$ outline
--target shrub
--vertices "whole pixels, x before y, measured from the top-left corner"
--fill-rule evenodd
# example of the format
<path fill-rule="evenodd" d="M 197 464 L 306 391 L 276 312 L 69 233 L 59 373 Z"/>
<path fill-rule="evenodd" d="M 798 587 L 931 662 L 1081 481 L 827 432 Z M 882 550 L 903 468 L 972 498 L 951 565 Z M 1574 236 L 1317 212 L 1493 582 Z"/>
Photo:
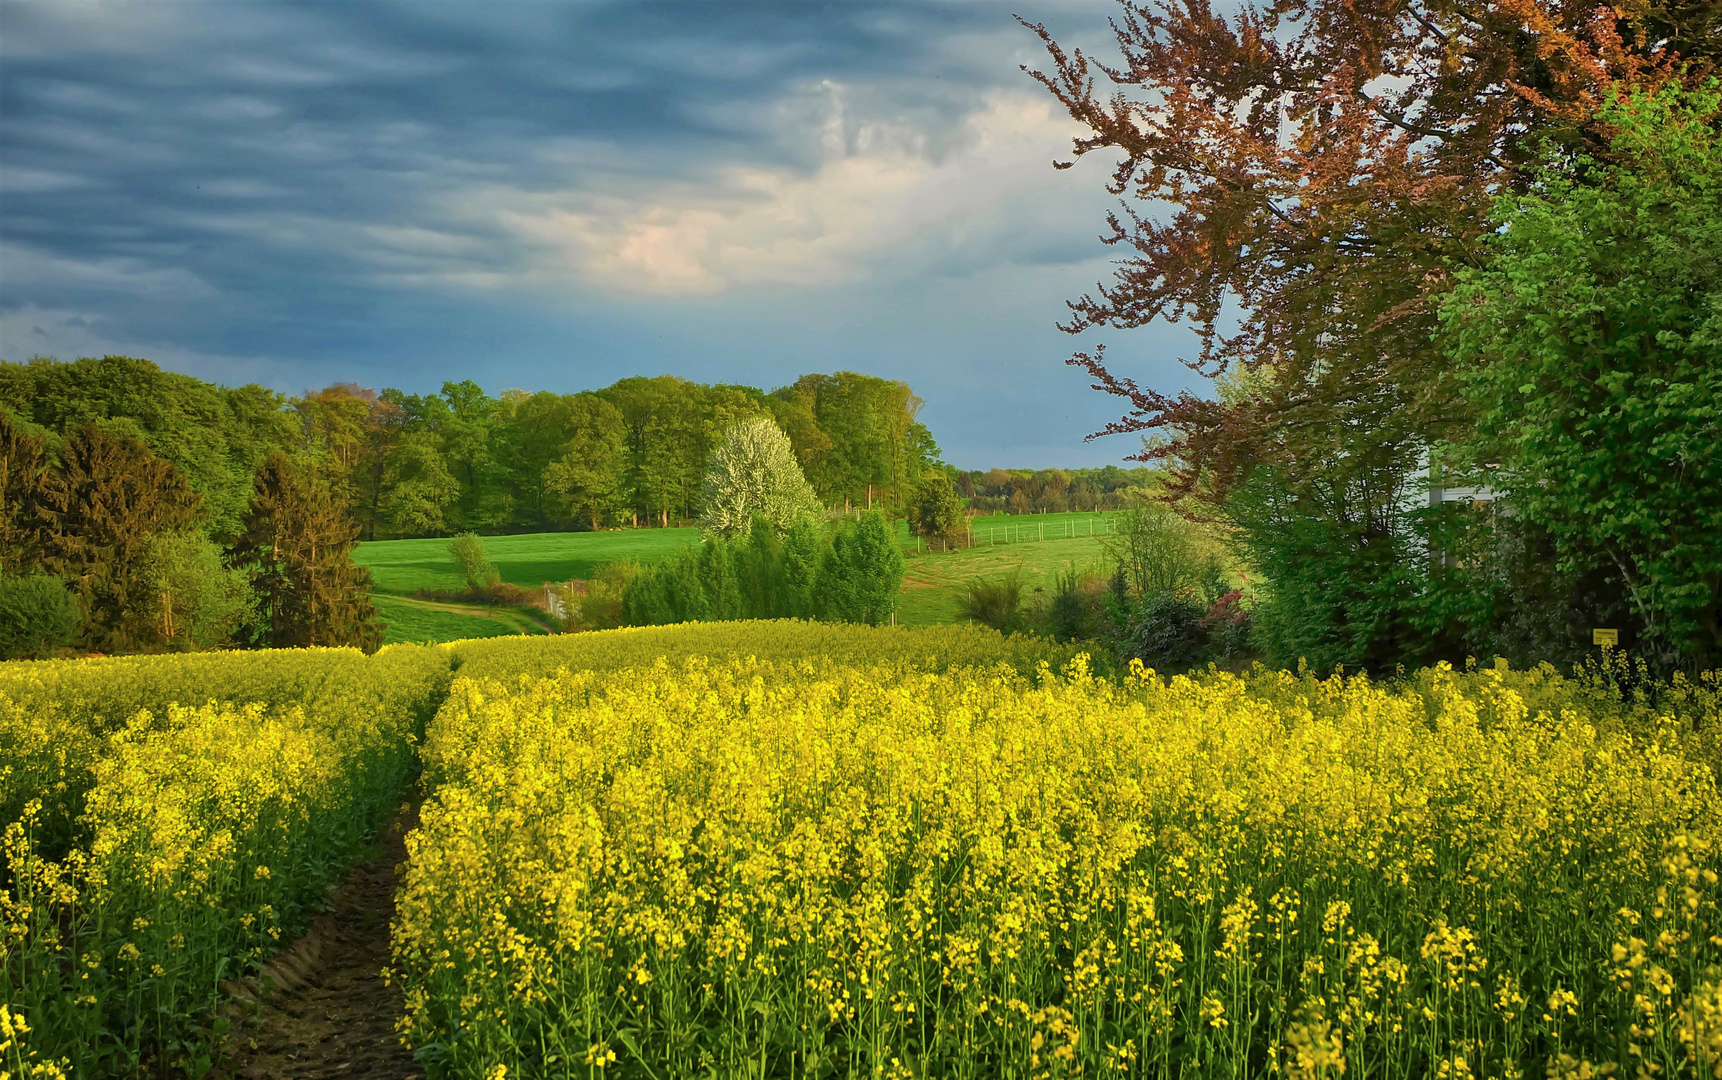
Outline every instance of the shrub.
<path fill-rule="evenodd" d="M 961 614 L 967 618 L 1004 633 L 1010 633 L 1023 628 L 1024 621 L 1021 611 L 1024 584 L 1019 570 L 1013 570 L 994 580 L 979 579 L 971 582 L 959 608 Z"/>
<path fill-rule="evenodd" d="M 35 658 L 47 657 L 72 644 L 78 632 L 81 616 L 77 601 L 58 577 L 38 574 L 29 576 L 0 579 L 0 659 Z"/>
<path fill-rule="evenodd" d="M 630 558 L 604 565 L 589 581 L 571 583 L 558 591 L 566 613 L 565 624 L 569 631 L 612 629 L 624 625 L 623 601 L 628 586 L 641 572 L 641 565 Z"/>
<path fill-rule="evenodd" d="M 776 613 L 781 616 L 810 619 L 816 618 L 819 610 L 818 583 L 819 567 L 828 541 L 821 528 L 808 518 L 801 518 L 793 524 L 783 540 L 781 581 L 783 592 L 781 609 Z"/>
<path fill-rule="evenodd" d="M 888 622 L 894 612 L 904 573 L 904 561 L 893 530 L 878 511 L 862 514 L 858 521 L 838 532 L 822 563 L 819 586 L 825 617 L 831 620 L 879 625 Z"/>
<path fill-rule="evenodd" d="M 470 531 L 456 536 L 450 541 L 449 552 L 461 569 L 467 590 L 472 593 L 483 591 L 500 580 L 499 574 L 489 559 L 482 538 Z"/>
<path fill-rule="evenodd" d="M 1058 574 L 1053 597 L 1046 613 L 1045 629 L 1055 639 L 1062 642 L 1091 640 L 1103 637 L 1111 628 L 1106 602 L 1106 580 L 1096 573 L 1079 571 L 1072 567 Z"/>
<path fill-rule="evenodd" d="M 818 526 L 804 519 L 795 523 L 781 541 L 769 520 L 756 519 L 751 532 L 733 540 L 714 534 L 665 561 L 638 571 L 623 587 L 621 617 L 626 625 L 641 626 L 697 621 L 786 618 L 877 624 L 889 621 L 903 577 L 903 557 L 881 515 L 872 512 L 828 541 Z"/>
<path fill-rule="evenodd" d="M 1250 613 L 1243 608 L 1241 590 L 1234 589 L 1226 592 L 1211 604 L 1207 613 L 1197 622 L 1198 629 L 1206 640 L 1208 658 L 1223 666 L 1235 667 L 1252 655 Z"/>
<path fill-rule="evenodd" d="M 1163 673 L 1187 671 L 1203 660 L 1208 643 L 1208 634 L 1202 623 L 1208 611 L 1194 596 L 1187 593 L 1152 596 L 1141 603 L 1127 627 L 1121 644 L 1125 659 L 1140 659 L 1144 665 Z"/>

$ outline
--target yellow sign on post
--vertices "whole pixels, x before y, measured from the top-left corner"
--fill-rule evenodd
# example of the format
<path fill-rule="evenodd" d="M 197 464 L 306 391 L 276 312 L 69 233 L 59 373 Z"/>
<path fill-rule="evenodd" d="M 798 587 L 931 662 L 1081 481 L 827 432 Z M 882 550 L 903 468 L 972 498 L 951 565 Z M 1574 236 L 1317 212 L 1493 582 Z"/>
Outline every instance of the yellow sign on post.
<path fill-rule="evenodd" d="M 1608 648 L 1618 647 L 1619 635 L 1618 629 L 1608 628 L 1593 628 L 1593 645 Z"/>

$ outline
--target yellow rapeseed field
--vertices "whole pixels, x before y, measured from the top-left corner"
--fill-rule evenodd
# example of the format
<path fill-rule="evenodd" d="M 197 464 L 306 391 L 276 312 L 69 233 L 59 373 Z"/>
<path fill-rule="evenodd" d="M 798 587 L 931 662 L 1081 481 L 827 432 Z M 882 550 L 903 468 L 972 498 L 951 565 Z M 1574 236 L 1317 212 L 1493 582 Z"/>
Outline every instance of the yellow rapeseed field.
<path fill-rule="evenodd" d="M 8 782 L 6 806 L 21 802 L 0 846 L 0 998 L 8 1007 L 0 1039 L 0 1074 L 98 1077 L 207 1068 L 223 980 L 236 978 L 277 948 L 283 926 L 293 928 L 401 800 L 415 766 L 416 734 L 447 686 L 448 658 L 435 650 L 388 648 L 369 658 L 354 650 L 302 650 L 209 657 L 160 657 L 0 667 L 0 773 Z"/>
<path fill-rule="evenodd" d="M 1552 672 L 1419 670 L 1387 683 L 1260 671 L 1165 680 L 1144 671 L 1098 676 L 1072 648 L 961 627 L 914 631 L 757 622 L 445 645 L 0 665 L 0 1079 L 200 1073 L 218 1053 L 224 981 L 248 974 L 295 929 L 419 781 L 426 800 L 399 898 L 394 971 L 408 1002 L 400 1029 L 433 1077 L 1385 1077 L 1722 1077 L 1722 929 L 1717 918 L 1722 812 L 1714 771 L 1722 742 L 1722 688 L 1714 678 L 1634 696 L 1643 674 L 1606 667 L 1576 680 Z"/>
<path fill-rule="evenodd" d="M 553 674 L 557 669 L 611 671 L 665 659 L 673 662 L 692 658 L 782 660 L 814 659 L 876 667 L 941 671 L 953 668 L 1004 664 L 1027 674 L 1044 663 L 1060 669 L 1080 650 L 1032 636 L 1003 637 L 992 630 L 958 625 L 909 629 L 789 620 L 653 626 L 529 639 L 489 638 L 454 643 L 448 647 L 456 670 L 465 677 L 504 677 Z"/>
<path fill-rule="evenodd" d="M 1028 676 L 1008 665 L 939 671 L 845 659 L 678 661 L 607 673 L 458 679 L 426 738 L 427 801 L 401 896 L 394 949 L 409 1008 L 402 1029 L 431 1065 L 459 1076 L 1203 1077 L 1722 1076 L 1722 928 L 1716 923 L 1722 811 L 1711 770 L 1687 750 L 1693 732 L 1672 720 L 1636 733 L 1577 711 L 1579 684 L 1536 675 L 1430 670 L 1396 686 L 1284 676 L 1095 679 L 1081 661 Z"/>

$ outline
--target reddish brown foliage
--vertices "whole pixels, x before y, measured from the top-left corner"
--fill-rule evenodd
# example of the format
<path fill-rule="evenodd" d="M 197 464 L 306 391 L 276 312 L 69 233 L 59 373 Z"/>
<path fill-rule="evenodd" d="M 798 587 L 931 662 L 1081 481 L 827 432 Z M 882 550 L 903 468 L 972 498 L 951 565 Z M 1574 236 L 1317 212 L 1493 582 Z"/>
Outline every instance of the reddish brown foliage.
<path fill-rule="evenodd" d="M 1722 48 L 1722 4 L 1715 0 L 1638 1 L 1621 7 L 1542 0 L 1280 0 L 1222 17 L 1204 0 L 1128 3 L 1112 25 L 1124 59 L 1116 68 L 1062 49 L 1041 24 L 1029 24 L 1051 53 L 1051 70 L 1032 73 L 1092 132 L 1074 145 L 1077 156 L 1109 148 L 1122 151 L 1109 190 L 1134 199 L 1111 216 L 1104 242 L 1132 249 L 1113 282 L 1072 303 L 1068 332 L 1189 319 L 1199 326 L 1203 350 L 1188 365 L 1210 377 L 1238 365 L 1249 375 L 1224 402 L 1157 392 L 1111 372 L 1101 349 L 1072 357 L 1099 389 L 1128 400 L 1130 412 L 1101 433 L 1157 432 L 1162 440 L 1140 456 L 1176 465 L 1183 491 L 1222 492 L 1258 462 L 1270 461 L 1291 471 L 1343 452 L 1365 465 L 1371 456 L 1435 437 L 1457 417 L 1434 347 L 1430 297 L 1446 287 L 1448 267 L 1470 261 L 1492 197 L 1516 183 L 1544 136 L 1597 145 L 1590 115 L 1613 85 L 1702 75 Z M 1097 73 L 1116 85 L 1111 93 L 1096 89 Z"/>

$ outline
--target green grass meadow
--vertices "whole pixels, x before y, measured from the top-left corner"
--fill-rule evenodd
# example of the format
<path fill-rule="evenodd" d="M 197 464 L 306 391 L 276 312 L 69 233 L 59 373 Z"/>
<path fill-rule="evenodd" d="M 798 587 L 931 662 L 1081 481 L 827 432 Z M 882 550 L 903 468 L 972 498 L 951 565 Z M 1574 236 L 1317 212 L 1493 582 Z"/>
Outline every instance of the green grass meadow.
<path fill-rule="evenodd" d="M 1039 515 L 991 515 L 972 519 L 973 548 L 947 552 L 926 552 L 901 520 L 896 527 L 908 561 L 898 613 L 899 624 L 918 626 L 960 622 L 958 608 L 969 582 L 1019 569 L 1026 583 L 1025 602 L 1036 588 L 1051 588 L 1058 573 L 1068 568 L 1090 569 L 1101 562 L 1100 536 L 1109 531 L 1109 514 L 1067 513 Z M 415 600 L 410 595 L 421 590 L 458 592 L 465 586 L 460 570 L 449 552 L 447 537 L 369 542 L 358 546 L 354 561 L 371 569 L 377 608 L 388 625 L 387 642 L 422 642 L 543 632 L 543 628 L 521 610 Z M 700 537 L 696 527 L 486 536 L 485 547 L 503 582 L 530 588 L 593 576 L 601 566 L 628 557 L 644 564 L 663 560 Z"/>
<path fill-rule="evenodd" d="M 385 640 L 389 643 L 425 643 L 510 635 L 522 632 L 516 625 L 491 616 L 435 607 L 375 591 L 371 599 L 388 627 Z"/>
<path fill-rule="evenodd" d="M 485 548 L 504 582 L 533 589 L 545 583 L 590 578 L 599 567 L 625 557 L 649 563 L 667 558 L 685 545 L 698 541 L 697 528 L 682 528 L 527 534 L 484 537 Z M 359 545 L 354 561 L 371 568 L 374 587 L 382 593 L 408 594 L 421 590 L 459 591 L 465 587 L 461 571 L 449 553 L 447 537 L 373 542 Z"/>
<path fill-rule="evenodd" d="M 1081 536 L 1069 539 L 990 545 L 983 542 L 972 548 L 946 552 L 925 552 L 907 555 L 903 590 L 898 602 L 897 615 L 899 625 L 926 626 L 964 621 L 958 609 L 970 583 L 978 579 L 996 579 L 1015 569 L 1023 579 L 1025 607 L 1037 589 L 1052 591 L 1059 573 L 1071 569 L 1079 571 L 1100 570 L 1104 552 L 1099 539 Z"/>

